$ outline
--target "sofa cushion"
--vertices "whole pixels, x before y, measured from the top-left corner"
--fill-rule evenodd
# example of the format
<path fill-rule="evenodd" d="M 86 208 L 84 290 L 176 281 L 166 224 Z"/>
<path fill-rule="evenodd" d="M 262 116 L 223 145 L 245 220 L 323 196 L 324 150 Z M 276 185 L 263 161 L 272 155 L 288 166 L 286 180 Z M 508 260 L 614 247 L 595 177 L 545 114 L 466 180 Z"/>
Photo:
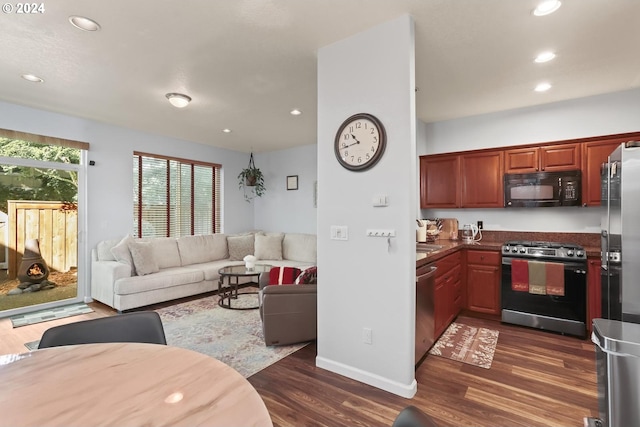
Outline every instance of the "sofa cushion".
<path fill-rule="evenodd" d="M 317 284 L 317 266 L 313 266 L 308 268 L 301 272 L 295 280 L 295 284 Z"/>
<path fill-rule="evenodd" d="M 135 268 L 138 275 L 145 275 L 155 273 L 159 271 L 159 267 L 155 259 L 152 243 L 150 242 L 131 240 L 128 244 Z"/>
<path fill-rule="evenodd" d="M 269 285 L 281 285 L 294 284 L 296 279 L 301 272 L 300 268 L 292 267 L 275 267 L 270 270 L 269 275 Z"/>
<path fill-rule="evenodd" d="M 178 247 L 182 261 L 182 265 L 191 265 L 228 258 L 227 238 L 225 234 L 216 233 L 216 234 L 192 236 L 185 236 L 177 239 Z"/>
<path fill-rule="evenodd" d="M 153 255 L 159 269 L 181 266 L 181 259 L 176 238 L 170 237 L 162 237 L 158 238 L 142 239 L 142 241 L 147 241 L 151 243 L 153 250 Z"/>
<path fill-rule="evenodd" d="M 121 239 L 113 239 L 111 240 L 107 240 L 99 242 L 96 248 L 97 256 L 99 261 L 116 261 L 116 259 L 110 250 L 119 243 Z"/>
<path fill-rule="evenodd" d="M 127 264 L 131 266 L 131 275 L 134 276 L 136 275 L 135 267 L 131 255 L 128 243 L 134 239 L 129 235 L 126 235 L 118 244 L 111 248 L 111 252 L 114 257 L 116 261 L 121 262 Z"/>
<path fill-rule="evenodd" d="M 305 262 L 316 264 L 317 260 L 317 240 L 316 235 L 312 234 L 292 233 L 288 233 L 284 235 L 283 244 L 283 259 Z"/>
<path fill-rule="evenodd" d="M 114 294 L 121 295 L 133 294 L 187 284 L 200 282 L 204 280 L 204 275 L 202 271 L 185 267 L 172 267 L 174 268 L 163 269 L 156 273 L 148 275 L 123 278 L 116 280 L 114 287 Z"/>
<path fill-rule="evenodd" d="M 190 265 L 189 268 L 199 270 L 203 272 L 204 276 L 204 280 L 211 281 L 215 281 L 219 280 L 220 276 L 218 272 L 222 268 L 227 266 L 240 265 L 244 265 L 244 261 L 231 261 L 228 259 L 224 259 L 222 260 L 212 261 L 205 263 Z M 244 283 L 241 279 L 239 283 Z"/>
<path fill-rule="evenodd" d="M 247 255 L 254 255 L 254 242 L 255 238 L 253 234 L 247 234 L 249 235 L 233 236 L 228 236 L 227 239 L 229 254 L 229 259 L 236 261 L 242 260 Z"/>
<path fill-rule="evenodd" d="M 255 234 L 255 244 L 254 242 L 255 250 L 254 254 L 258 260 L 282 260 L 282 242 L 284 237 L 284 233 L 273 233 L 271 234 Z"/>

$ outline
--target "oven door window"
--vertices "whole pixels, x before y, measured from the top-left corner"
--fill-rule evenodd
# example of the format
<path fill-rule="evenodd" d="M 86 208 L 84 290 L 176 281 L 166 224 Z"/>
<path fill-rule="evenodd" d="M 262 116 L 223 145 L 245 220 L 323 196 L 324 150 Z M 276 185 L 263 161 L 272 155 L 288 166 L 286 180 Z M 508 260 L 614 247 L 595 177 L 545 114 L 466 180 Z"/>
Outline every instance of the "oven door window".
<path fill-rule="evenodd" d="M 552 200 L 554 193 L 554 185 L 549 185 L 541 184 L 539 185 L 515 185 L 510 188 L 510 200 Z"/>

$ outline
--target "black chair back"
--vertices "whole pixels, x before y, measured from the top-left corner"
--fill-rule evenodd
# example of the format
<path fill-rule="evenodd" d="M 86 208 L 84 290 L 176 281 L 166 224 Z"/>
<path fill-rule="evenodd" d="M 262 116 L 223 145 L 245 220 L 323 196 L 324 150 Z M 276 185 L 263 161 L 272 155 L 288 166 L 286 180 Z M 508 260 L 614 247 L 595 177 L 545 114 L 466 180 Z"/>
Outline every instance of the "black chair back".
<path fill-rule="evenodd" d="M 438 427 L 434 420 L 415 406 L 408 406 L 400 412 L 391 427 Z"/>
<path fill-rule="evenodd" d="M 166 345 L 166 340 L 161 320 L 158 314 L 152 311 L 144 311 L 116 315 L 102 318 L 87 320 L 54 327 L 45 331 L 38 346 L 39 349 L 58 346 L 95 343 L 128 342 L 149 343 Z"/>

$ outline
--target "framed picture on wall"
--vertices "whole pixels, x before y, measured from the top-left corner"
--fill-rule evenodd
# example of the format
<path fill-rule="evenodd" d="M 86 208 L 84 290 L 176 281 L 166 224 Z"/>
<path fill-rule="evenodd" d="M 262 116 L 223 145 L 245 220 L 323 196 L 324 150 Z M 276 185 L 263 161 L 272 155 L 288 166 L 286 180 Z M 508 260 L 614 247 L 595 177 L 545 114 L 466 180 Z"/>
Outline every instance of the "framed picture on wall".
<path fill-rule="evenodd" d="M 298 177 L 297 175 L 293 175 L 291 176 L 287 176 L 287 182 L 286 180 L 287 190 L 298 190 Z"/>

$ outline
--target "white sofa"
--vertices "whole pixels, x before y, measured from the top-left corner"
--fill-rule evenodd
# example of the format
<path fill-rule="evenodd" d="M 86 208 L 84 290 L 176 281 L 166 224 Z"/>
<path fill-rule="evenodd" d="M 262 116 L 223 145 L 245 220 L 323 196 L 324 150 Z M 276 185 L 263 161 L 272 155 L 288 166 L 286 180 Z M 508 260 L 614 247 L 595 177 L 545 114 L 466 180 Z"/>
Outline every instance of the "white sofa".
<path fill-rule="evenodd" d="M 206 292 L 217 290 L 219 285 L 219 268 L 230 265 L 242 265 L 244 256 L 250 254 L 256 256 L 258 264 L 268 264 L 274 266 L 290 266 L 306 268 L 316 264 L 317 235 L 296 233 L 273 233 L 253 232 L 239 235 L 216 234 L 175 238 L 155 238 L 135 239 L 130 236 L 121 239 L 102 241 L 92 251 L 91 276 L 91 294 L 92 298 L 118 310 L 122 311 Z"/>

